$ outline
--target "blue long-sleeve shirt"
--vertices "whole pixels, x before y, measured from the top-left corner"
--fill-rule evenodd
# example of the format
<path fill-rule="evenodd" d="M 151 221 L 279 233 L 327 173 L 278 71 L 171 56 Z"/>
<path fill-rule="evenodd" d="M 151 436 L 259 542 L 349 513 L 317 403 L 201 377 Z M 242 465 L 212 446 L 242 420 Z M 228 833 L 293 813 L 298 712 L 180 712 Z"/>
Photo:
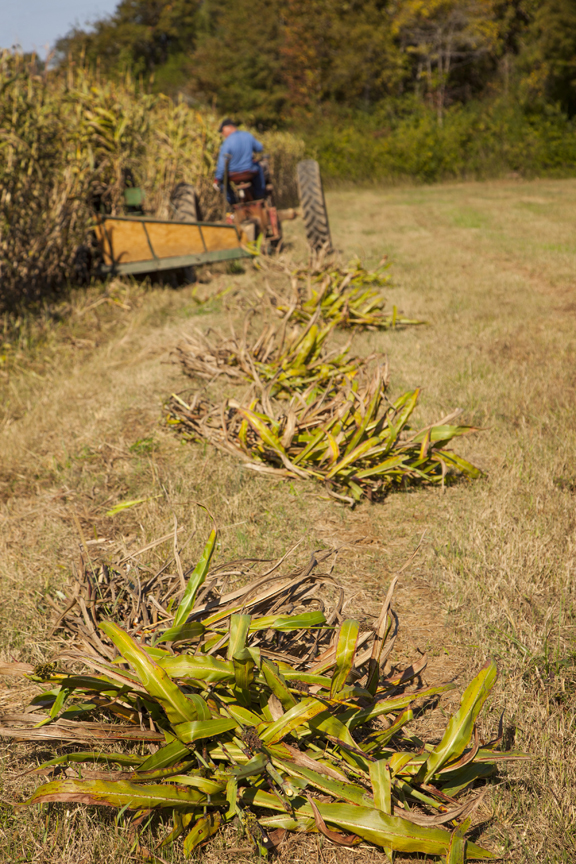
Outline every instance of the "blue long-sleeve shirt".
<path fill-rule="evenodd" d="M 218 181 L 223 181 L 225 170 L 225 158 L 228 153 L 231 156 L 228 168 L 229 173 L 233 173 L 254 170 L 256 170 L 257 167 L 253 160 L 253 152 L 263 152 L 263 146 L 251 133 L 244 131 L 235 131 L 225 139 L 220 149 L 215 176 Z"/>

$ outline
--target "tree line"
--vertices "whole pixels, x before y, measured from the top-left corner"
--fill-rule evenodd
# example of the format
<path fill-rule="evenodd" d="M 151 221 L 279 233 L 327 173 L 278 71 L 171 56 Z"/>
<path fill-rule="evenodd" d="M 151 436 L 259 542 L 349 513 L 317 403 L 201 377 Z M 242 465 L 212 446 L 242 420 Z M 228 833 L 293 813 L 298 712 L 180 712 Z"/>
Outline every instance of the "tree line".
<path fill-rule="evenodd" d="M 571 117 L 576 113 L 576 0 L 120 0 L 115 12 L 87 29 L 75 28 L 56 44 L 58 64 L 88 63 L 110 78 L 128 71 L 147 80 L 155 90 L 214 107 L 220 114 L 231 114 L 260 128 L 315 124 L 318 120 L 381 112 L 383 105 L 393 105 L 396 114 L 413 110 L 415 104 L 429 106 L 440 125 L 451 107 L 508 94 L 528 106 L 552 104 Z"/>

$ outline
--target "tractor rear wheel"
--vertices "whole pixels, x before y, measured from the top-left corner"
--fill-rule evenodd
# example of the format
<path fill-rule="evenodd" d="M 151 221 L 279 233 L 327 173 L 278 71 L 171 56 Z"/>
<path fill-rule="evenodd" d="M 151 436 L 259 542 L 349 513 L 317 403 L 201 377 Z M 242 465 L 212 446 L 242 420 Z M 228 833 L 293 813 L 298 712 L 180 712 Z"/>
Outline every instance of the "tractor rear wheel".
<path fill-rule="evenodd" d="M 297 163 L 297 178 L 300 202 L 302 209 L 306 233 L 308 242 L 313 251 L 324 250 L 328 252 L 332 251 L 332 245 L 328 217 L 319 166 L 316 160 L 309 159 Z"/>
<path fill-rule="evenodd" d="M 170 202 L 174 218 L 179 221 L 192 222 L 202 221 L 202 217 L 197 193 L 193 185 L 184 182 L 180 182 L 173 188 L 170 198 Z"/>

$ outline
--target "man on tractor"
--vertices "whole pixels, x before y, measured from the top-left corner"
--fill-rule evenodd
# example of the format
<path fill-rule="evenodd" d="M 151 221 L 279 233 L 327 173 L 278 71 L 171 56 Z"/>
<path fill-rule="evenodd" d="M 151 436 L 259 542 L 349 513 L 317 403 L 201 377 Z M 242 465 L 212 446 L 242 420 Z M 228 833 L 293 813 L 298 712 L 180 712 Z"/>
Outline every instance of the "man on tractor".
<path fill-rule="evenodd" d="M 265 174 L 262 166 L 254 161 L 253 154 L 263 152 L 263 146 L 252 134 L 246 131 L 240 131 L 231 119 L 227 118 L 222 121 L 219 130 L 224 139 L 220 149 L 216 171 L 215 188 L 223 189 L 226 173 L 228 181 L 226 192 L 226 196 L 230 205 L 237 203 L 235 193 L 229 182 L 240 184 L 250 183 L 254 200 L 264 199 L 266 192 Z"/>

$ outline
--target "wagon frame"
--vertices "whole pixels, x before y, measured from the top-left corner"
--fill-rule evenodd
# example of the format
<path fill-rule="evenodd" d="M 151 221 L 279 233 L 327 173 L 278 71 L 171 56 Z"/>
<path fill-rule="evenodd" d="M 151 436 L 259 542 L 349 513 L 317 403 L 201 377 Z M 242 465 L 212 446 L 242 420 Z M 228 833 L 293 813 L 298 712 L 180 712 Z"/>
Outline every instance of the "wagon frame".
<path fill-rule="evenodd" d="M 246 247 L 247 238 L 235 225 L 216 222 L 201 222 L 166 220 L 151 216 L 114 216 L 97 213 L 95 230 L 99 242 L 102 258 L 100 269 L 103 274 L 142 274 L 252 257 Z"/>

